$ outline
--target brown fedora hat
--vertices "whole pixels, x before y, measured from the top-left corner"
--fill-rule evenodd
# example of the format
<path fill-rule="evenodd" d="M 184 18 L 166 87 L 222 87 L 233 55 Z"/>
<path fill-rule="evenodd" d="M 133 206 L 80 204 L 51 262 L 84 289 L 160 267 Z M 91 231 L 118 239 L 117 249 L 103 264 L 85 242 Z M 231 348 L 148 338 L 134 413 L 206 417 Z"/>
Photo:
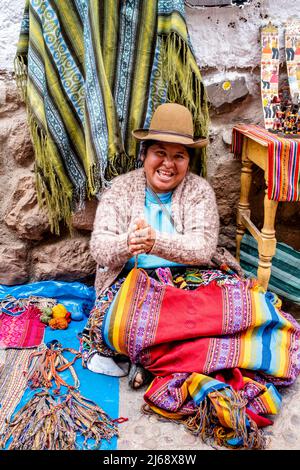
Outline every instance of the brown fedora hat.
<path fill-rule="evenodd" d="M 192 114 L 186 107 L 176 103 L 166 103 L 157 107 L 152 117 L 149 129 L 137 129 L 132 131 L 132 135 L 138 140 L 150 140 L 161 141 L 171 143 L 178 143 L 193 148 L 200 148 L 205 146 L 209 143 L 207 138 L 203 138 L 194 139 L 193 122 Z"/>

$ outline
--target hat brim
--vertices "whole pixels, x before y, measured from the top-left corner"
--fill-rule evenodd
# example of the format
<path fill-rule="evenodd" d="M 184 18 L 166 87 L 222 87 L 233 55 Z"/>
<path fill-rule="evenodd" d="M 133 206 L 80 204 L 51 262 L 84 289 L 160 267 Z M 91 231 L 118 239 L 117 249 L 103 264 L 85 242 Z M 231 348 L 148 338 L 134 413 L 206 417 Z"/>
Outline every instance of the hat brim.
<path fill-rule="evenodd" d="M 136 139 L 141 141 L 145 140 L 149 140 L 160 141 L 168 143 L 178 143 L 190 148 L 199 148 L 207 146 L 208 142 L 208 138 L 191 139 L 191 138 L 175 134 L 171 134 L 159 133 L 151 134 L 148 129 L 139 129 L 132 131 L 132 134 Z"/>

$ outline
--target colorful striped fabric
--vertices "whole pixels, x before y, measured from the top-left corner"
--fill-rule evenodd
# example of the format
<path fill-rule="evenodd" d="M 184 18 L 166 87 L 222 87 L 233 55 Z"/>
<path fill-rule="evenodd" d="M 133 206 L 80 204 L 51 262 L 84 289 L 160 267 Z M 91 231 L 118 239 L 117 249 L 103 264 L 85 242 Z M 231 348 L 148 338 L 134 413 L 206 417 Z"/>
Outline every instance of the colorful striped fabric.
<path fill-rule="evenodd" d="M 47 208 L 52 230 L 59 234 L 59 221 L 64 220 L 70 222 L 74 207 L 108 186 L 111 178 L 137 167 L 138 144 L 130 132 L 135 128 L 147 126 L 157 105 L 167 101 L 176 101 L 189 107 L 194 117 L 195 135 L 208 135 L 208 115 L 207 98 L 200 72 L 191 48 L 185 20 L 184 0 L 65 0 L 26 0 L 15 64 L 16 78 L 27 104 L 31 134 L 35 149 L 35 163 L 37 190 L 40 205 Z"/>
<path fill-rule="evenodd" d="M 296 304 L 300 305 L 300 252 L 281 242 L 278 242 L 276 246 L 276 252 L 272 260 L 271 276 L 270 279 L 268 289 L 281 297 L 289 300 Z M 258 266 L 258 253 L 257 242 L 251 235 L 246 233 L 243 237 L 241 244 L 240 257 L 241 266 L 248 276 L 256 277 Z"/>
<path fill-rule="evenodd" d="M 37 350 L 33 349 L 9 349 L 5 351 L 3 368 L 0 361 L 0 435 L 1 437 L 7 427 L 7 423 L 12 415 L 16 407 L 20 401 L 27 385 L 27 377 L 25 373 L 30 355 Z"/>
<path fill-rule="evenodd" d="M 269 132 L 258 126 L 252 125 L 239 124 L 233 127 L 232 151 L 234 155 L 240 158 L 242 154 L 243 144 L 243 136 L 246 136 L 263 145 L 268 147 L 268 195 L 269 199 L 280 201 L 300 201 L 300 139 L 288 138 L 283 138 Z"/>
<path fill-rule="evenodd" d="M 240 445 L 246 447 L 263 447 L 263 439 L 255 424 L 263 426 L 271 422 L 260 414 L 278 413 L 281 399 L 274 385 L 288 385 L 294 382 L 300 371 L 299 339 L 300 327 L 293 317 L 280 310 L 281 302 L 273 293 L 263 291 L 253 280 L 241 280 L 234 276 L 202 286 L 190 292 L 168 285 L 163 285 L 151 278 L 141 269 L 134 268 L 127 277 L 105 317 L 102 331 L 107 345 L 119 353 L 127 355 L 132 362 L 141 364 L 156 376 L 145 395 L 145 399 L 152 410 L 168 418 L 183 420 L 188 427 L 206 437 L 213 434 L 216 442 L 226 445 Z"/>

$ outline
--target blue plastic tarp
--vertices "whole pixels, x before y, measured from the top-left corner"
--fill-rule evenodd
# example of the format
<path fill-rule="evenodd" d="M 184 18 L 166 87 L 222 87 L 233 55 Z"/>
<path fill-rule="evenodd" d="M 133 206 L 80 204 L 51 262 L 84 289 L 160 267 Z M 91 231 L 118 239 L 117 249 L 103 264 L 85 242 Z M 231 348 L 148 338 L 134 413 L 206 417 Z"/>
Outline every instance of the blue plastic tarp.
<path fill-rule="evenodd" d="M 92 308 L 95 301 L 95 289 L 79 282 L 49 281 L 40 281 L 40 282 L 11 286 L 0 285 L 0 301 L 9 294 L 17 299 L 22 298 L 26 298 L 32 295 L 53 298 L 64 305 L 71 314 L 72 320 L 79 321 L 88 316 Z"/>

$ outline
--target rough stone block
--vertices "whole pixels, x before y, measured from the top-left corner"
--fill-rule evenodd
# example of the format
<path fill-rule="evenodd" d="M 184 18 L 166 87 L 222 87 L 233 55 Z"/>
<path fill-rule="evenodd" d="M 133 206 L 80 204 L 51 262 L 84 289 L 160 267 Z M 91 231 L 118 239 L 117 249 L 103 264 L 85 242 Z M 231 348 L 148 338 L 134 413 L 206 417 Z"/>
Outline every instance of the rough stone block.
<path fill-rule="evenodd" d="M 72 226 L 78 230 L 92 231 L 96 211 L 98 202 L 96 198 L 86 202 L 85 207 L 84 209 L 79 211 L 75 212 L 72 218 Z"/>
<path fill-rule="evenodd" d="M 27 254 L 27 249 L 26 244 L 21 242 L 7 245 L 0 245 L 0 284 L 9 285 L 21 284 L 27 282 L 29 277 L 28 273 Z"/>
<path fill-rule="evenodd" d="M 89 237 L 75 237 L 61 240 L 50 244 L 44 244 L 33 249 L 32 256 L 33 274 L 34 280 L 49 280 L 53 279 L 69 281 L 83 279 L 95 273 L 96 265 L 90 253 L 89 246 Z"/>
<path fill-rule="evenodd" d="M 220 114 L 232 110 L 235 105 L 245 99 L 249 93 L 245 78 L 244 77 L 240 77 L 232 81 L 226 80 L 208 85 L 207 90 L 209 101 L 212 108 L 217 114 Z"/>
<path fill-rule="evenodd" d="M 229 161 L 228 162 L 218 165 L 215 175 L 212 179 L 211 183 L 216 195 L 221 225 L 222 226 L 227 226 L 231 224 L 235 227 L 236 223 L 236 213 L 240 192 L 240 171 L 241 165 L 239 161 Z"/>
<path fill-rule="evenodd" d="M 23 115 L 11 121 L 11 126 L 8 138 L 7 152 L 9 153 L 9 157 L 14 159 L 18 164 L 22 165 L 26 165 L 34 160 L 34 152 L 30 137 L 27 120 L 26 114 Z"/>
<path fill-rule="evenodd" d="M 19 180 L 15 191 L 9 204 L 7 212 L 4 219 L 7 226 L 16 231 L 19 237 L 32 240 L 41 240 L 45 232 L 49 231 L 50 227 L 48 219 L 46 214 L 42 212 L 38 205 L 35 187 L 34 178 L 33 176 L 25 176 Z"/>
<path fill-rule="evenodd" d="M 222 134 L 222 139 L 226 146 L 231 146 L 232 142 L 232 128 L 228 129 L 225 129 Z"/>
<path fill-rule="evenodd" d="M 13 78 L 7 78 L 3 79 L 0 79 L 0 116 L 3 116 L 9 112 L 13 112 L 17 110 L 22 105 L 21 100 L 16 87 L 16 84 Z"/>

